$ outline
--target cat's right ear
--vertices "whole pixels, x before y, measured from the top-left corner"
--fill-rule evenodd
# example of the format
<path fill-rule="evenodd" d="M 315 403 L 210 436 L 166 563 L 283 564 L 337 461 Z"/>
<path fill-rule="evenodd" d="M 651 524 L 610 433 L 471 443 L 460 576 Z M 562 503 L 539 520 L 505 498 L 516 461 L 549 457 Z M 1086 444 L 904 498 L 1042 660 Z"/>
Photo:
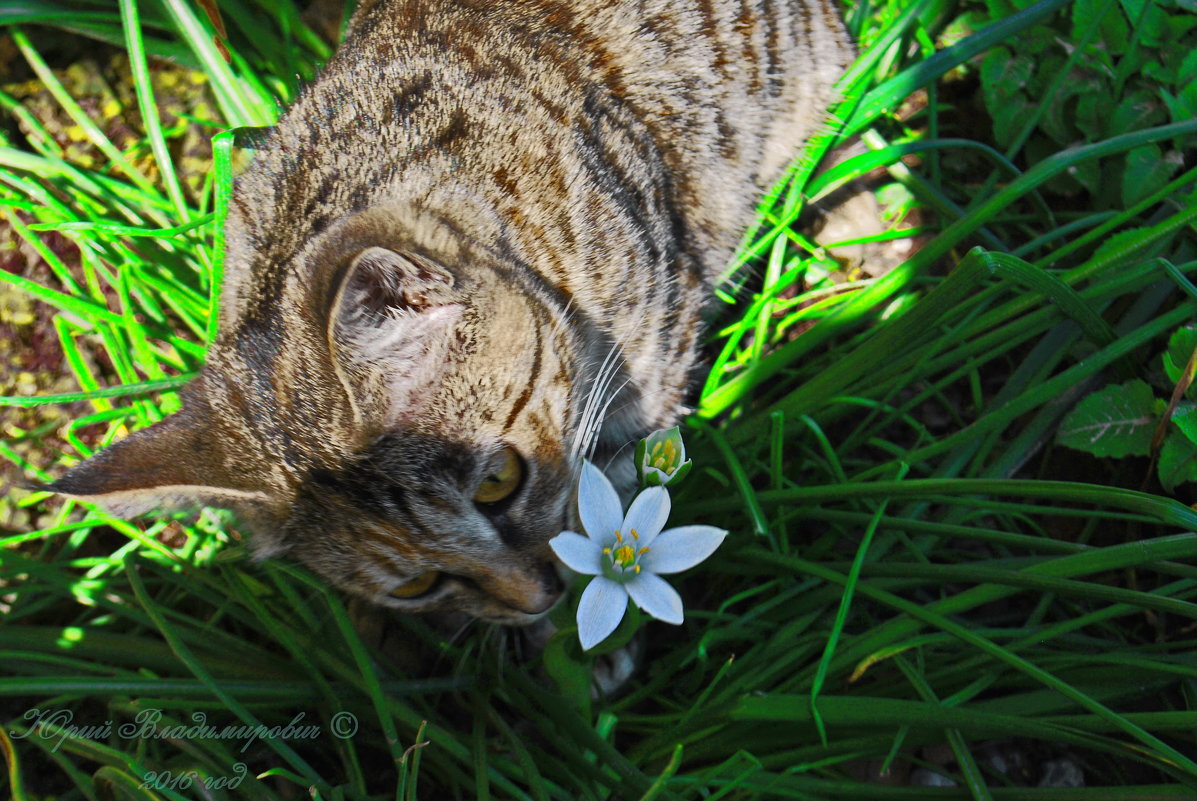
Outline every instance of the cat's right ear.
<path fill-rule="evenodd" d="M 264 492 L 230 470 L 219 447 L 218 438 L 205 416 L 207 406 L 192 393 L 183 410 L 148 428 L 131 434 L 76 466 L 44 489 L 79 499 L 98 503 L 123 516 L 132 516 L 146 512 L 198 507 L 202 505 L 230 506 L 245 501 L 261 501 L 267 497 Z"/>

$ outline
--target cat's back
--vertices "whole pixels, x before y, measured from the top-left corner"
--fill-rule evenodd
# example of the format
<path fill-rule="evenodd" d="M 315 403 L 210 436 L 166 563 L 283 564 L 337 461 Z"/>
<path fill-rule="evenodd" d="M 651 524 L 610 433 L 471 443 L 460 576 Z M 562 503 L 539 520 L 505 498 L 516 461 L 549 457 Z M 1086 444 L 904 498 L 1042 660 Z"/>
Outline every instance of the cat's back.
<path fill-rule="evenodd" d="M 708 275 L 723 268 L 761 192 L 775 181 L 822 120 L 833 98 L 832 84 L 849 66 L 855 53 L 833 0 L 629 0 L 612 4 L 600 0 L 580 0 L 551 6 L 573 8 L 585 34 L 578 40 L 597 48 L 599 62 L 608 64 L 612 92 L 628 102 L 653 131 L 671 173 L 682 213 L 688 217 Z"/>
<path fill-rule="evenodd" d="M 577 192 L 578 175 L 602 172 L 639 195 L 661 192 L 686 229 L 686 249 L 702 261 L 707 276 L 723 267 L 761 191 L 775 180 L 819 122 L 832 98 L 831 85 L 852 60 L 853 50 L 832 0 L 365 0 L 351 21 L 345 42 L 322 76 L 289 113 L 264 174 L 305 173 L 286 204 L 320 220 L 376 203 L 385 189 L 408 198 L 438 191 L 447 177 L 480 194 L 478 205 L 521 220 L 562 213 L 553 207 L 560 201 L 587 205 Z M 587 139 L 601 149 L 596 163 L 585 164 Z M 269 209 L 254 214 L 267 230 L 277 230 Z M 569 233 L 555 250 L 560 259 L 569 259 Z M 277 198 L 277 185 L 255 193 L 262 198 Z M 664 177 L 652 175 L 655 160 L 661 162 Z M 500 230 L 478 230 L 478 236 L 501 235 Z M 560 225 L 545 219 L 545 231 Z"/>
<path fill-rule="evenodd" d="M 522 14 L 541 17 L 544 25 L 567 32 L 568 39 L 587 56 L 595 77 L 619 100 L 628 104 L 651 130 L 670 173 L 680 212 L 690 222 L 692 243 L 700 253 L 708 275 L 723 268 L 762 190 L 774 182 L 823 118 L 833 98 L 831 86 L 852 62 L 854 50 L 833 0 L 540 0 L 534 2 L 511 0 L 506 5 Z"/>

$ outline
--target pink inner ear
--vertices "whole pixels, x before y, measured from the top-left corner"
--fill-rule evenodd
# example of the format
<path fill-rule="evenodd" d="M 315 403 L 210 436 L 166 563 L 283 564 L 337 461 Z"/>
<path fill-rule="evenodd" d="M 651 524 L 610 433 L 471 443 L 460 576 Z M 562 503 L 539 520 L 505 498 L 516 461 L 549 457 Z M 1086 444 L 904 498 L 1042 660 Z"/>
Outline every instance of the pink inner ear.
<path fill-rule="evenodd" d="M 452 302 L 453 277 L 431 261 L 413 255 L 405 254 L 378 247 L 372 247 L 359 254 L 351 266 L 347 285 L 342 295 L 342 313 L 354 318 L 357 310 L 345 307 L 351 305 L 360 306 L 362 312 L 374 316 L 383 316 L 396 311 L 416 311 Z"/>

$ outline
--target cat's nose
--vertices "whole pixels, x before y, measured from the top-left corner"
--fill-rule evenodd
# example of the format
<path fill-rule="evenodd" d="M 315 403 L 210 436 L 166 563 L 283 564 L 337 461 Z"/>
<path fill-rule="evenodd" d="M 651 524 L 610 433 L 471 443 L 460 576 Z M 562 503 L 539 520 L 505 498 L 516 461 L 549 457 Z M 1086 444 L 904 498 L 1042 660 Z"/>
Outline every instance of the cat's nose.
<path fill-rule="evenodd" d="M 549 610 L 561 596 L 564 590 L 564 584 L 558 575 L 552 563 L 544 563 L 539 570 L 538 582 L 532 583 L 513 606 L 520 611 L 532 615 L 540 614 Z"/>
<path fill-rule="evenodd" d="M 558 596 L 552 595 L 545 593 L 540 593 L 535 596 L 530 596 L 521 606 L 517 607 L 519 611 L 529 615 L 537 615 L 548 611 L 556 601 Z"/>

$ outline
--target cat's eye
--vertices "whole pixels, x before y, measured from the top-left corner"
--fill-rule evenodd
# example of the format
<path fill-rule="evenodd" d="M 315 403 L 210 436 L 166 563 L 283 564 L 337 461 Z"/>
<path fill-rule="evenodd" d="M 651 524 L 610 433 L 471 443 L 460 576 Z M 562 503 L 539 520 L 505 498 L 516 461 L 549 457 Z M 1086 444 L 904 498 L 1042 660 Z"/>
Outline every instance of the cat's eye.
<path fill-rule="evenodd" d="M 435 586 L 440 576 L 439 571 L 429 571 L 418 575 L 390 592 L 391 597 L 403 599 L 411 599 L 425 594 Z"/>
<path fill-rule="evenodd" d="M 481 482 L 474 497 L 475 502 L 487 504 L 499 502 L 512 495 L 519 486 L 522 478 L 523 470 L 520 460 L 514 449 L 505 446 L 500 453 L 500 460 L 497 465 Z"/>

